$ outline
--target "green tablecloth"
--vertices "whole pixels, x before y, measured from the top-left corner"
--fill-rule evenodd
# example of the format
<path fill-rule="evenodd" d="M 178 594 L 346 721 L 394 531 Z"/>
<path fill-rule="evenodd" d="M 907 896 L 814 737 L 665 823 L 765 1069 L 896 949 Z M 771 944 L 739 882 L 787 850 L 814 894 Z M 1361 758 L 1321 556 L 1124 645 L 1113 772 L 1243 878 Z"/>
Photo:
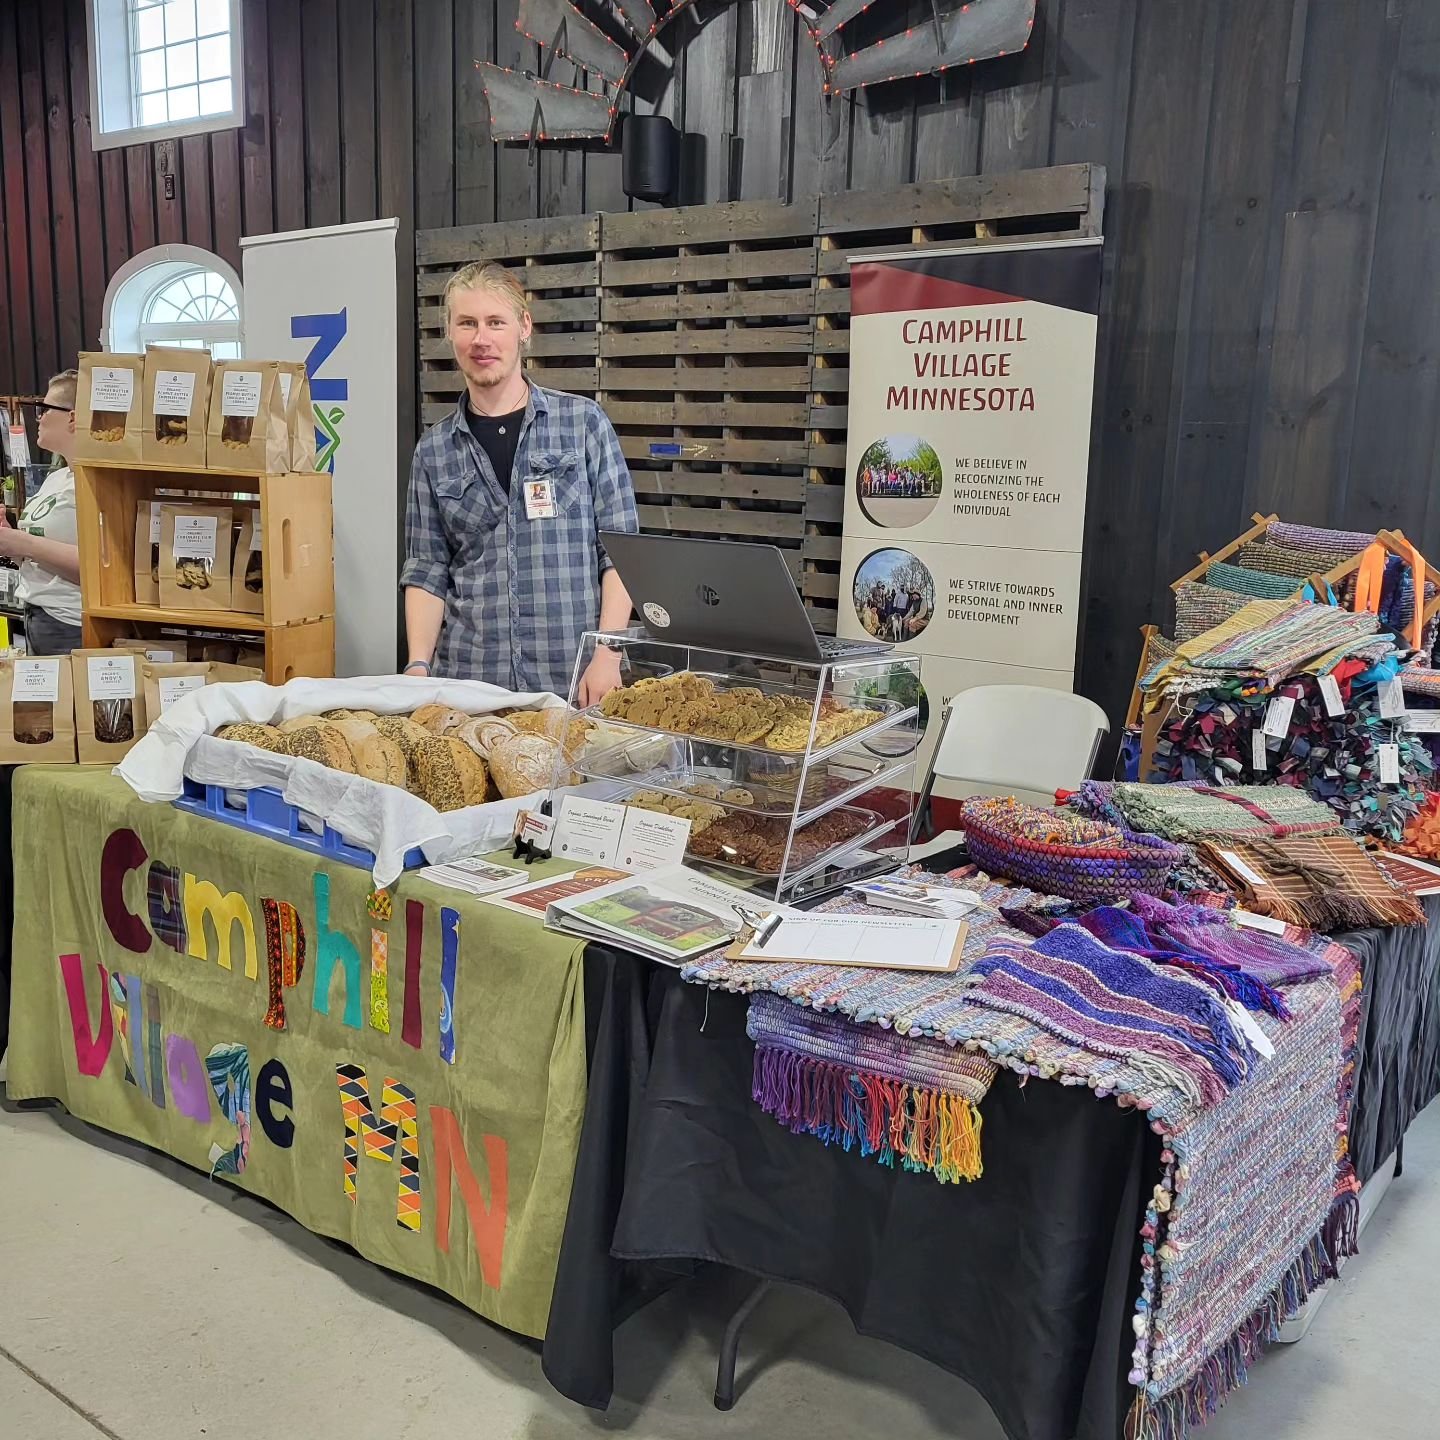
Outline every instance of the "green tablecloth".
<path fill-rule="evenodd" d="M 76 1116 L 155 1147 L 273 1201 L 312 1231 L 345 1241 L 369 1259 L 436 1286 L 504 1327 L 539 1338 L 545 1331 L 586 1097 L 582 945 L 516 915 L 406 875 L 387 897 L 372 897 L 369 873 L 221 823 L 138 801 L 124 783 L 94 769 L 28 767 L 15 777 L 13 825 L 16 902 L 9 1096 L 58 1098 Z"/>

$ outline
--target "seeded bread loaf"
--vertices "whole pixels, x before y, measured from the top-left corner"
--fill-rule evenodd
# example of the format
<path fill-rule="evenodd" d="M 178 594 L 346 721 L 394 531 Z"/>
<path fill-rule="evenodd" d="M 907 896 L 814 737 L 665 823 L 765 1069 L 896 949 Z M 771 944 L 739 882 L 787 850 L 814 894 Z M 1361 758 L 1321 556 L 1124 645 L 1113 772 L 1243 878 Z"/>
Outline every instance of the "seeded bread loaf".
<path fill-rule="evenodd" d="M 276 753 L 288 753 L 284 737 L 277 727 L 243 722 L 224 726 L 215 732 L 216 738 L 251 744 L 259 748 Z"/>
<path fill-rule="evenodd" d="M 456 737 L 434 736 L 416 747 L 415 759 L 421 796 L 438 811 L 449 811 L 485 802 L 489 776 L 485 762 L 467 745 Z"/>

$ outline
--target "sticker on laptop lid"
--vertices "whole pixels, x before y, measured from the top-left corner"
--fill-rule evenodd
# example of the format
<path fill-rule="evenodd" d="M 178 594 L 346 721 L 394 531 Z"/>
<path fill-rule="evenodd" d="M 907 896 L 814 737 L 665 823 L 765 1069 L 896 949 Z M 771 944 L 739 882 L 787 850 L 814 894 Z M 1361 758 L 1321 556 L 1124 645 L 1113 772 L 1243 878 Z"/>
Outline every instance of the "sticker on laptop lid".
<path fill-rule="evenodd" d="M 650 623 L 658 628 L 668 628 L 671 624 L 671 618 L 667 609 L 658 603 L 652 602 L 647 602 L 641 607 L 646 618 Z"/>

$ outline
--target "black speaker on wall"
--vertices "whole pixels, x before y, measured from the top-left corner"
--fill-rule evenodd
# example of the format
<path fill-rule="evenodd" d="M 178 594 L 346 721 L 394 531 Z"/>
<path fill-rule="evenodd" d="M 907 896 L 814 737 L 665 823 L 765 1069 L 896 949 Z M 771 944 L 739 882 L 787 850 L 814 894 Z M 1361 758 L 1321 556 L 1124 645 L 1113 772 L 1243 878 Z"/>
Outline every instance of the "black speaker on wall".
<path fill-rule="evenodd" d="M 665 116 L 632 114 L 624 116 L 621 137 L 622 159 L 622 188 L 628 197 L 652 201 L 663 201 L 675 192 L 678 176 L 679 136 L 671 121 Z"/>

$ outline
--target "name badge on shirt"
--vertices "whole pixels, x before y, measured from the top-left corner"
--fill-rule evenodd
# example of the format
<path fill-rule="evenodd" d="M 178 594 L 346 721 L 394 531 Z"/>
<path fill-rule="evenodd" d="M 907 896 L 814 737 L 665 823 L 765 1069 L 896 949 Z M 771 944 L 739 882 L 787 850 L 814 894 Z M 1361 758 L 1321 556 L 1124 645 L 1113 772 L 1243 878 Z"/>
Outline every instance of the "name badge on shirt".
<path fill-rule="evenodd" d="M 554 517 L 556 513 L 553 484 L 549 479 L 524 481 L 524 496 L 527 518 L 532 521 Z"/>

